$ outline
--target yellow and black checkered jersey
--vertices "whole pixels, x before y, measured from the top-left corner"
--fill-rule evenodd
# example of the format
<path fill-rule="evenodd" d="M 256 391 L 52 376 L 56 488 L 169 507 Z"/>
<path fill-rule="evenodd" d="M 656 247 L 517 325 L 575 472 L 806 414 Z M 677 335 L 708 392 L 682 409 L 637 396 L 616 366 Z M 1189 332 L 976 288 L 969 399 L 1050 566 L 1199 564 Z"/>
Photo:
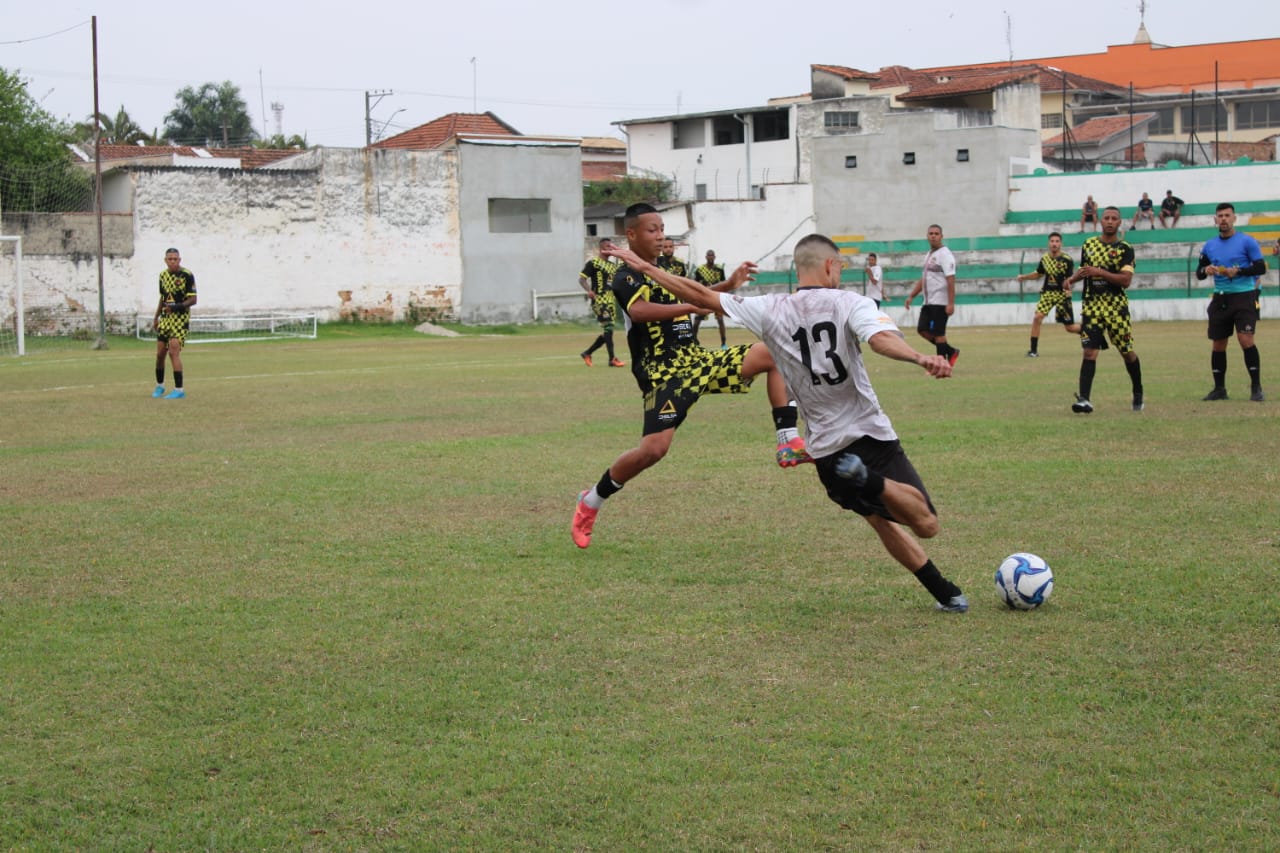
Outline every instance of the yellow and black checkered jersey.
<path fill-rule="evenodd" d="M 703 264 L 695 269 L 694 274 L 694 280 L 709 287 L 722 282 L 725 280 L 725 273 L 723 265 L 719 265 Z"/>
<path fill-rule="evenodd" d="M 1072 274 L 1074 267 L 1072 260 L 1064 254 L 1059 254 L 1056 258 L 1047 252 L 1042 257 L 1036 269 L 1036 273 L 1044 277 L 1042 290 L 1062 290 L 1064 281 Z"/>
<path fill-rule="evenodd" d="M 664 305 L 681 304 L 681 300 L 649 278 L 625 265 L 620 266 L 612 284 L 612 290 L 625 315 L 628 342 L 635 370 L 653 376 L 656 366 L 669 360 L 682 348 L 692 346 L 694 341 L 692 317 L 688 314 L 667 320 L 641 322 L 631 320 L 630 310 L 638 300 Z"/>
<path fill-rule="evenodd" d="M 1132 245 L 1120 239 L 1110 243 L 1104 242 L 1098 235 L 1087 239 L 1082 246 L 1081 257 L 1081 266 L 1094 266 L 1112 273 L 1133 272 L 1135 268 L 1135 254 Z M 1083 298 L 1088 298 L 1095 295 L 1124 295 L 1124 289 L 1103 279 L 1086 277 L 1084 281 Z"/>
<path fill-rule="evenodd" d="M 688 273 L 687 265 L 680 259 L 673 256 L 660 255 L 657 259 L 656 264 L 658 267 L 667 271 L 674 275 L 681 277 L 687 277 Z"/>
<path fill-rule="evenodd" d="M 178 271 L 172 272 L 166 269 L 159 274 L 159 294 L 164 302 L 183 302 L 190 296 L 196 294 L 196 283 L 194 275 L 190 270 L 180 267 Z"/>
<path fill-rule="evenodd" d="M 594 299 L 597 300 L 609 292 L 611 282 L 618 268 L 618 264 L 596 257 L 588 261 L 579 275 L 588 281 Z"/>

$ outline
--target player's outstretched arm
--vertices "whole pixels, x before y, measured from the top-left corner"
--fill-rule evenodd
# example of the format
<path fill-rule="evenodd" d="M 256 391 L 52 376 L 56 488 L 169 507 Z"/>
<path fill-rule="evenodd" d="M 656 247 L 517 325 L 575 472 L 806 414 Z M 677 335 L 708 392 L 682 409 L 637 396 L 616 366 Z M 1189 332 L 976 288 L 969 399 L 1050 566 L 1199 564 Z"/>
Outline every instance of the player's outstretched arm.
<path fill-rule="evenodd" d="M 624 262 L 630 267 L 648 276 L 681 300 L 695 307 L 711 311 L 720 311 L 720 291 L 710 289 L 689 279 L 676 276 L 665 270 L 643 260 L 631 250 L 614 247 L 610 253 Z M 744 263 L 725 284 L 735 288 L 750 278 L 742 278 L 743 267 L 752 266 Z"/>
<path fill-rule="evenodd" d="M 921 367 L 930 375 L 936 378 L 946 378 L 952 375 L 952 367 L 945 357 L 936 355 L 928 356 L 917 351 L 907 343 L 900 333 L 886 330 L 872 335 L 868 341 L 869 346 L 878 354 L 896 360 L 913 363 Z"/>

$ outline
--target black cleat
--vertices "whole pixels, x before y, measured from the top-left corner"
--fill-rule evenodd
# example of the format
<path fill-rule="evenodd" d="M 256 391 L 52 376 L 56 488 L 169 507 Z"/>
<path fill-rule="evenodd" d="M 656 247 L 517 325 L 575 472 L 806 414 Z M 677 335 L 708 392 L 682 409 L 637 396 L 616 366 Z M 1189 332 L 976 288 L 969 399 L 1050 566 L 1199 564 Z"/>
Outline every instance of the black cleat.
<path fill-rule="evenodd" d="M 1222 387 L 1216 387 L 1201 399 L 1204 401 L 1228 400 L 1228 393 L 1226 389 Z"/>

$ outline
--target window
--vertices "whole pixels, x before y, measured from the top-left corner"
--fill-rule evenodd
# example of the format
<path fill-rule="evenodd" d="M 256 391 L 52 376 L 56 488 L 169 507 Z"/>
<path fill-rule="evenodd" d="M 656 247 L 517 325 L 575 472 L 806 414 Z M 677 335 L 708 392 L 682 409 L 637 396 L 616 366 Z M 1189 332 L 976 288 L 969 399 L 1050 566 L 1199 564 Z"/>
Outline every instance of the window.
<path fill-rule="evenodd" d="M 857 155 L 847 155 L 845 158 L 845 168 L 857 168 Z"/>
<path fill-rule="evenodd" d="M 587 236 L 592 237 L 596 237 L 598 234 L 598 228 L 596 224 L 587 224 Z"/>
<path fill-rule="evenodd" d="M 708 199 L 707 190 L 707 184 L 703 183 L 695 184 L 695 200 L 700 201 L 705 201 Z"/>
<path fill-rule="evenodd" d="M 1181 108 L 1182 129 L 1184 133 L 1197 132 L 1212 132 L 1215 128 L 1215 109 L 1213 104 L 1196 105 L 1194 110 L 1189 106 Z M 1219 105 L 1216 110 L 1218 124 L 1217 128 L 1224 131 L 1227 127 L 1227 116 L 1225 108 Z"/>
<path fill-rule="evenodd" d="M 834 129 L 855 128 L 859 127 L 859 111 L 826 111 L 824 114 L 824 128 L 828 130 Z"/>
<path fill-rule="evenodd" d="M 1174 120 L 1174 108 L 1170 107 L 1154 110 L 1156 117 L 1150 124 L 1148 130 L 1149 135 L 1171 135 L 1175 133 Z"/>
<path fill-rule="evenodd" d="M 701 148 L 706 145 L 706 123 L 704 118 L 696 118 L 675 121 L 672 126 L 673 132 L 673 149 Z"/>
<path fill-rule="evenodd" d="M 1240 129 L 1280 127 L 1280 100 L 1244 102 L 1235 104 L 1236 127 Z"/>
<path fill-rule="evenodd" d="M 914 165 L 916 161 L 915 156 L 915 152 L 905 152 L 903 155 L 903 165 Z"/>
<path fill-rule="evenodd" d="M 489 233 L 551 233 L 550 199 L 528 199 L 490 198 L 488 202 L 489 222 Z"/>
<path fill-rule="evenodd" d="M 752 114 L 753 141 L 758 142 L 781 140 L 789 139 L 789 110 L 773 110 L 766 112 L 760 112 Z"/>
<path fill-rule="evenodd" d="M 969 153 L 969 149 L 957 149 L 956 156 L 957 162 L 969 162 L 970 158 Z"/>
<path fill-rule="evenodd" d="M 744 144 L 745 138 L 742 122 L 732 116 L 719 116 L 712 119 L 713 145 L 719 146 L 725 145 Z"/>
<path fill-rule="evenodd" d="M 1063 115 L 1060 113 L 1042 113 L 1041 118 L 1041 129 L 1060 129 L 1063 125 Z"/>

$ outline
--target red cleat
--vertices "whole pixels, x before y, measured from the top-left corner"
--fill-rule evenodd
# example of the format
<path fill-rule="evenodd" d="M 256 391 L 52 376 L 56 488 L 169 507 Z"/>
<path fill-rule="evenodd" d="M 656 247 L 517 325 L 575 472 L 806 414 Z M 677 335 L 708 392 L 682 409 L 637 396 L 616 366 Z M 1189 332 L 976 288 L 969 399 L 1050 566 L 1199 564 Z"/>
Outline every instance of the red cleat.
<path fill-rule="evenodd" d="M 599 511 L 591 508 L 584 503 L 584 499 L 589 492 L 584 490 L 579 495 L 572 524 L 572 534 L 574 543 L 580 548 L 585 549 L 590 544 L 593 527 Z"/>

